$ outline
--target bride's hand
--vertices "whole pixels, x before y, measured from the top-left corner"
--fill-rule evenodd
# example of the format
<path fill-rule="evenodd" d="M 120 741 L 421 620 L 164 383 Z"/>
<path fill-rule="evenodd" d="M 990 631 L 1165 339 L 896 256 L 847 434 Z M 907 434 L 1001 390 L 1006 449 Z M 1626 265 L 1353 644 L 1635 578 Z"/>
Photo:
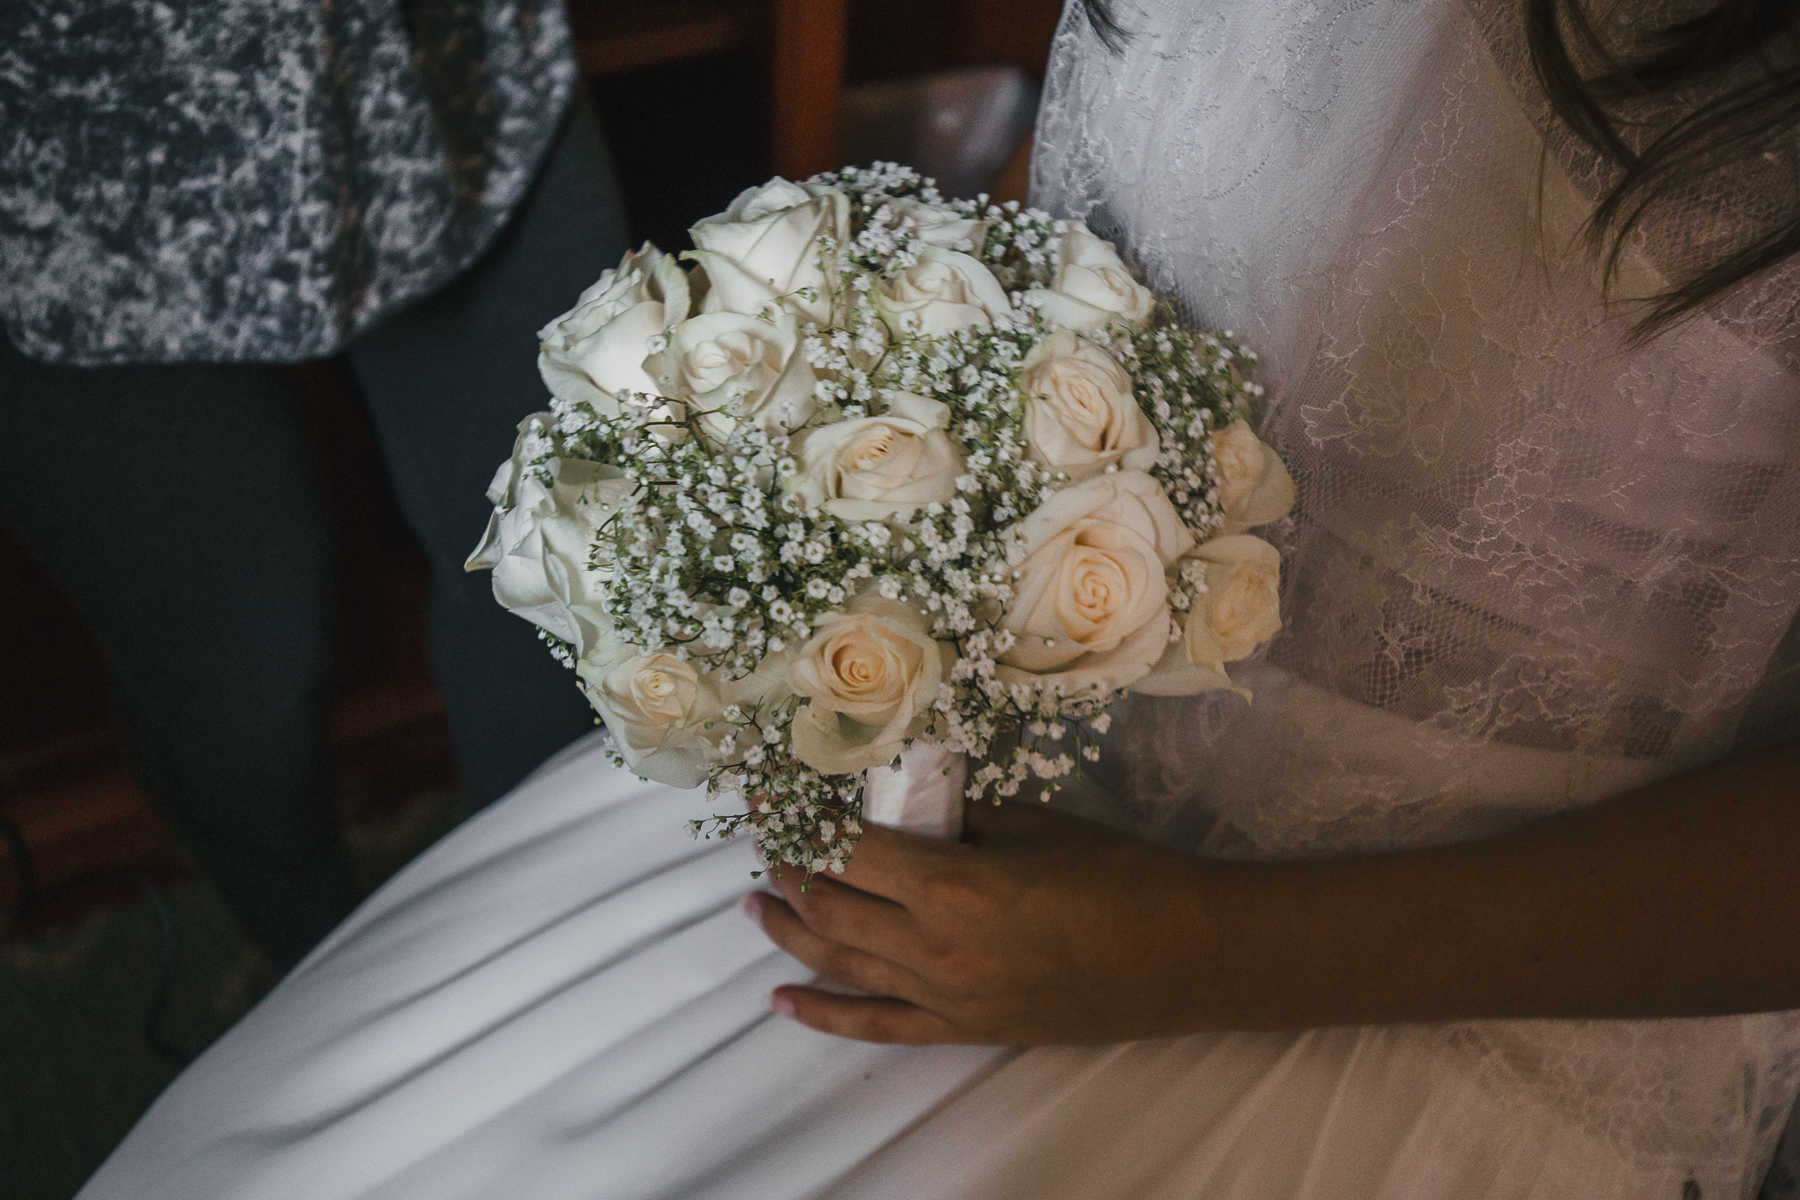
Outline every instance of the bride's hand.
<path fill-rule="evenodd" d="M 1800 1009 L 1800 890 L 1792 887 L 1794 846 L 1800 844 L 1800 740 L 1679 775 L 1572 813 L 1476 841 L 1340 859 L 1233 864 L 1180 855 L 1028 803 L 968 808 L 972 844 L 956 846 L 870 827 L 842 878 L 817 878 L 804 895 L 792 871 L 759 904 L 764 927 L 779 945 L 829 978 L 871 994 L 860 998 L 789 986 L 774 994 L 801 1021 L 823 1031 L 876 1041 L 1029 1044 L 1114 1041 L 1211 1029 L 1269 1029 L 1486 1018 L 1651 1018 Z"/>
<path fill-rule="evenodd" d="M 804 892 L 792 867 L 772 881 L 780 896 L 757 892 L 745 904 L 775 943 L 826 978 L 869 994 L 851 997 L 801 985 L 776 989 L 773 1007 L 822 1032 L 874 1042 L 1003 1044 L 1094 1043 L 1190 1032 L 1202 1004 L 1208 941 L 1218 934 L 1205 917 L 1208 864 L 1036 804 L 970 805 L 964 844 L 951 844 L 868 825 L 843 876 L 815 876 Z"/>

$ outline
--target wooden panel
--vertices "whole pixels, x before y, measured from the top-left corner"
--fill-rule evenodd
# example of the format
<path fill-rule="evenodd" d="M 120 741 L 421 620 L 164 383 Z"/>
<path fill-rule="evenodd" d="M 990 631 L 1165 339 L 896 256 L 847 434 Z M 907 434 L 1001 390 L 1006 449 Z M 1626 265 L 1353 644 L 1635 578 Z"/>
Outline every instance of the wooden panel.
<path fill-rule="evenodd" d="M 1009 201 L 1016 201 L 1022 204 L 1027 202 L 1030 179 L 1030 165 L 1034 139 L 1028 134 L 1001 168 L 989 186 L 988 193 L 992 201 L 1003 204 Z"/>
<path fill-rule="evenodd" d="M 964 37 L 965 12 L 970 0 L 905 0 L 904 4 L 883 0 L 848 0 L 846 80 L 856 85 L 932 73 L 968 64 L 959 51 Z"/>
<path fill-rule="evenodd" d="M 959 42 L 959 52 L 967 65 L 1008 64 L 1019 66 L 1037 79 L 1042 80 L 1051 42 L 1063 8 L 1062 0 L 980 0 L 965 5 L 966 19 Z"/>
<path fill-rule="evenodd" d="M 570 0 L 570 15 L 580 61 L 588 75 L 603 75 L 719 54 L 754 39 L 766 49 L 774 161 L 777 173 L 799 179 L 837 166 L 837 129 L 845 28 L 845 0 L 664 0 Z"/>
<path fill-rule="evenodd" d="M 847 81 L 860 84 L 980 65 L 1015 65 L 1041 80 L 1053 34 L 1064 4 L 1060 0 L 849 0 Z"/>
<path fill-rule="evenodd" d="M 752 19 L 744 4 L 721 0 L 657 0 L 651 4 L 638 0 L 570 0 L 569 12 L 579 60 L 589 75 L 611 73 L 722 53 L 743 42 L 751 33 Z"/>
<path fill-rule="evenodd" d="M 812 174 L 844 165 L 837 161 L 838 126 L 845 30 L 844 0 L 773 0 L 772 38 L 773 144 L 776 172 L 791 179 L 803 179 Z"/>

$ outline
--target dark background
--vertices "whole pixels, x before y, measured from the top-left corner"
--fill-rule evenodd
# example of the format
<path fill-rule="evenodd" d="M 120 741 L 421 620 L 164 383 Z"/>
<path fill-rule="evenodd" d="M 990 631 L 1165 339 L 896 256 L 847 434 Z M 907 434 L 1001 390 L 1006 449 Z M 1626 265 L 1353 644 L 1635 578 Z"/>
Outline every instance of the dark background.
<path fill-rule="evenodd" d="M 0 915 L 0 1200 L 63 1200 L 74 1191 L 182 1065 L 246 1011 L 275 979 L 134 787 L 114 748 L 100 657 L 67 602 L 0 527 L 0 808 L 24 833 L 38 885 L 50 899 L 27 918 Z M 335 728 L 340 811 L 363 882 L 372 886 L 461 819 L 448 739 L 422 639 L 425 560 L 390 493 L 376 443 L 349 373 L 335 360 L 299 366 L 327 467 L 336 534 Z M 634 238 L 685 249 L 685 227 L 772 173 L 769 53 L 756 8 L 717 0 L 569 0 L 578 31 L 629 20 L 655 64 L 606 70 L 591 81 L 625 190 Z M 881 82 L 975 65 L 1012 64 L 1039 78 L 1060 7 L 1058 0 L 848 0 L 844 84 Z M 13 914 L 21 880 L 15 855 L 0 843 L 0 914 Z M 138 878 L 159 885 L 177 938 L 171 943 Z M 663 5 L 686 29 L 654 26 Z M 719 29 L 735 29 L 741 45 L 719 49 Z M 170 986 L 165 1005 L 153 1004 L 161 980 Z"/>

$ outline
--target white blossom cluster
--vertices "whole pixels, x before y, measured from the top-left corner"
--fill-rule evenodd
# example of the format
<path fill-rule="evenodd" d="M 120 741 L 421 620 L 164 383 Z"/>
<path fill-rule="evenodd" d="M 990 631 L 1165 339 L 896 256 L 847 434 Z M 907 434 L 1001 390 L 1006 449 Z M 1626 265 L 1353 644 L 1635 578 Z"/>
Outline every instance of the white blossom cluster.
<path fill-rule="evenodd" d="M 528 418 L 490 493 L 496 515 L 469 566 L 493 569 L 496 598 L 537 625 L 604 719 L 621 761 L 651 780 L 748 797 L 747 810 L 696 824 L 724 834 L 751 832 L 768 863 L 841 871 L 860 831 L 863 774 L 923 738 L 983 761 L 970 773 L 970 797 L 1048 788 L 1096 756 L 1107 705 L 1125 689 L 1176 695 L 1231 685 L 1223 664 L 1243 658 L 1278 628 L 1276 551 L 1243 530 L 1283 516 L 1294 498 L 1287 471 L 1247 424 L 1259 389 L 1240 373 L 1254 358 L 1221 335 L 1187 330 L 1083 224 L 983 201 L 946 201 L 909 168 L 882 164 L 753 189 L 692 230 L 696 249 L 676 259 L 646 244 L 542 331 L 540 367 L 553 396 L 549 411 Z"/>

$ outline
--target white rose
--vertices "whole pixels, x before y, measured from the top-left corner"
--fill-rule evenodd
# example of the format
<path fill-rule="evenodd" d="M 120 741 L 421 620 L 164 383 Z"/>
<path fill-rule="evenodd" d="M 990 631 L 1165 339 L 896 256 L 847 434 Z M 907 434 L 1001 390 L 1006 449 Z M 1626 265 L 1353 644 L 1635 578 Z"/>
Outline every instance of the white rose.
<path fill-rule="evenodd" d="M 989 222 L 966 216 L 950 209 L 930 205 L 915 197 L 906 197 L 887 202 L 901 222 L 899 227 L 913 234 L 928 245 L 971 254 L 978 254 L 985 243 Z"/>
<path fill-rule="evenodd" d="M 717 740 L 723 732 L 721 699 L 713 682 L 686 663 L 664 652 L 642 655 L 603 654 L 577 663 L 577 671 L 591 704 L 601 716 L 628 766 L 641 776 L 676 788 L 692 788 L 704 783 L 717 756 Z"/>
<path fill-rule="evenodd" d="M 1220 537 L 1198 546 L 1191 557 L 1205 563 L 1204 580 L 1207 590 L 1199 595 L 1188 613 L 1184 635 L 1185 654 L 1192 666 L 1223 674 L 1223 664 L 1244 659 L 1281 629 L 1279 606 L 1280 554 L 1271 544 L 1252 536 L 1239 534 Z"/>
<path fill-rule="evenodd" d="M 1124 687 L 1151 671 L 1168 649 L 1171 622 L 1166 570 L 1193 546 L 1192 537 L 1155 479 L 1141 472 L 1123 471 L 1095 477 L 1056 493 L 1021 524 L 1025 557 L 1013 574 L 1014 595 L 1002 620 L 1018 639 L 999 659 L 998 677 L 1005 683 L 1059 684 L 1066 694 Z"/>
<path fill-rule="evenodd" d="M 1045 317 L 1057 325 L 1084 332 L 1098 331 L 1110 322 L 1141 329 L 1149 320 L 1154 306 L 1154 294 L 1135 279 L 1111 244 L 1099 238 L 1077 223 L 1063 234 L 1057 246 L 1057 267 L 1051 288 L 1033 288 L 1026 295 L 1039 304 Z"/>
<path fill-rule="evenodd" d="M 1292 479 L 1275 451 L 1258 439 L 1245 421 L 1239 419 L 1226 429 L 1213 435 L 1214 457 L 1219 476 L 1219 499 L 1224 513 L 1226 533 L 1238 533 L 1245 529 L 1278 520 L 1290 512 L 1297 492 Z"/>
<path fill-rule="evenodd" d="M 849 229 L 849 201 L 840 191 L 823 185 L 798 185 L 778 177 L 768 183 L 742 192 L 724 213 L 703 220 L 689 230 L 697 250 L 684 255 L 701 263 L 711 284 L 702 306 L 706 312 L 727 311 L 756 316 L 770 304 L 791 310 L 805 320 L 827 324 L 831 309 L 830 280 L 819 264 L 819 237 L 830 236 L 840 248 L 847 244 Z M 809 287 L 816 295 L 810 301 L 798 294 Z"/>
<path fill-rule="evenodd" d="M 1006 292 L 988 268 L 973 256 L 928 245 L 914 265 L 904 269 L 894 278 L 877 285 L 875 303 L 890 329 L 897 334 L 906 333 L 899 320 L 906 314 L 914 314 L 918 323 L 912 332 L 925 336 L 935 336 L 977 325 L 985 325 L 1011 308 Z"/>
<path fill-rule="evenodd" d="M 612 625 L 603 605 L 608 575 L 588 565 L 597 529 L 638 485 L 613 468 L 578 459 L 553 459 L 544 465 L 554 478 L 547 487 L 536 472 L 515 470 L 511 479 L 511 506 L 494 512 L 482 543 L 464 565 L 471 570 L 491 567 L 493 593 L 501 605 L 569 644 L 578 658 L 609 639 Z"/>
<path fill-rule="evenodd" d="M 687 317 L 690 300 L 687 276 L 674 259 L 646 243 L 639 251 L 627 254 L 618 268 L 606 271 L 596 283 L 583 292 L 576 306 L 540 330 L 539 372 L 553 395 L 568 402 L 587 402 L 606 417 L 619 415 L 618 394 L 623 391 L 657 394 L 657 384 L 643 369 L 649 339 Z"/>
<path fill-rule="evenodd" d="M 1110 466 L 1143 471 L 1155 464 L 1159 449 L 1157 433 L 1133 398 L 1132 379 L 1111 353 L 1065 328 L 1041 340 L 1025 358 L 1020 375 L 1020 390 L 1029 398 L 1024 425 L 1028 451 L 1033 460 L 1078 481 L 1098 474 Z"/>
<path fill-rule="evenodd" d="M 949 410 L 940 403 L 908 393 L 898 393 L 884 415 L 845 421 L 806 431 L 798 441 L 799 472 L 787 485 L 809 505 L 846 520 L 871 521 L 909 515 L 925 504 L 949 501 L 955 494 L 955 478 L 963 473 L 963 457 L 944 430 Z"/>
<path fill-rule="evenodd" d="M 550 432 L 556 419 L 552 413 L 540 412 L 526 417 L 519 422 L 512 453 L 497 469 L 484 495 L 498 509 L 511 508 L 516 501 L 515 486 L 524 473 L 526 464 L 553 452 L 555 444 Z M 491 563 L 474 561 L 483 552 L 479 549 L 465 564 L 466 571 L 489 567 Z"/>
<path fill-rule="evenodd" d="M 692 402 L 690 408 L 703 410 L 702 420 L 716 437 L 724 441 L 741 421 L 751 422 L 771 433 L 784 433 L 805 423 L 814 412 L 814 373 L 802 355 L 795 353 L 799 341 L 796 317 L 782 312 L 773 322 L 724 311 L 695 316 L 670 330 L 666 349 L 647 360 L 646 368 L 655 374 L 664 394 Z"/>
<path fill-rule="evenodd" d="M 845 611 L 817 617 L 813 636 L 800 648 L 791 665 L 791 688 L 810 702 L 796 711 L 792 724 L 793 752 L 805 764 L 825 774 L 851 773 L 890 763 L 908 739 L 923 731 L 928 710 L 945 676 L 945 650 L 931 637 L 926 617 L 908 605 L 867 593 L 851 601 Z"/>

